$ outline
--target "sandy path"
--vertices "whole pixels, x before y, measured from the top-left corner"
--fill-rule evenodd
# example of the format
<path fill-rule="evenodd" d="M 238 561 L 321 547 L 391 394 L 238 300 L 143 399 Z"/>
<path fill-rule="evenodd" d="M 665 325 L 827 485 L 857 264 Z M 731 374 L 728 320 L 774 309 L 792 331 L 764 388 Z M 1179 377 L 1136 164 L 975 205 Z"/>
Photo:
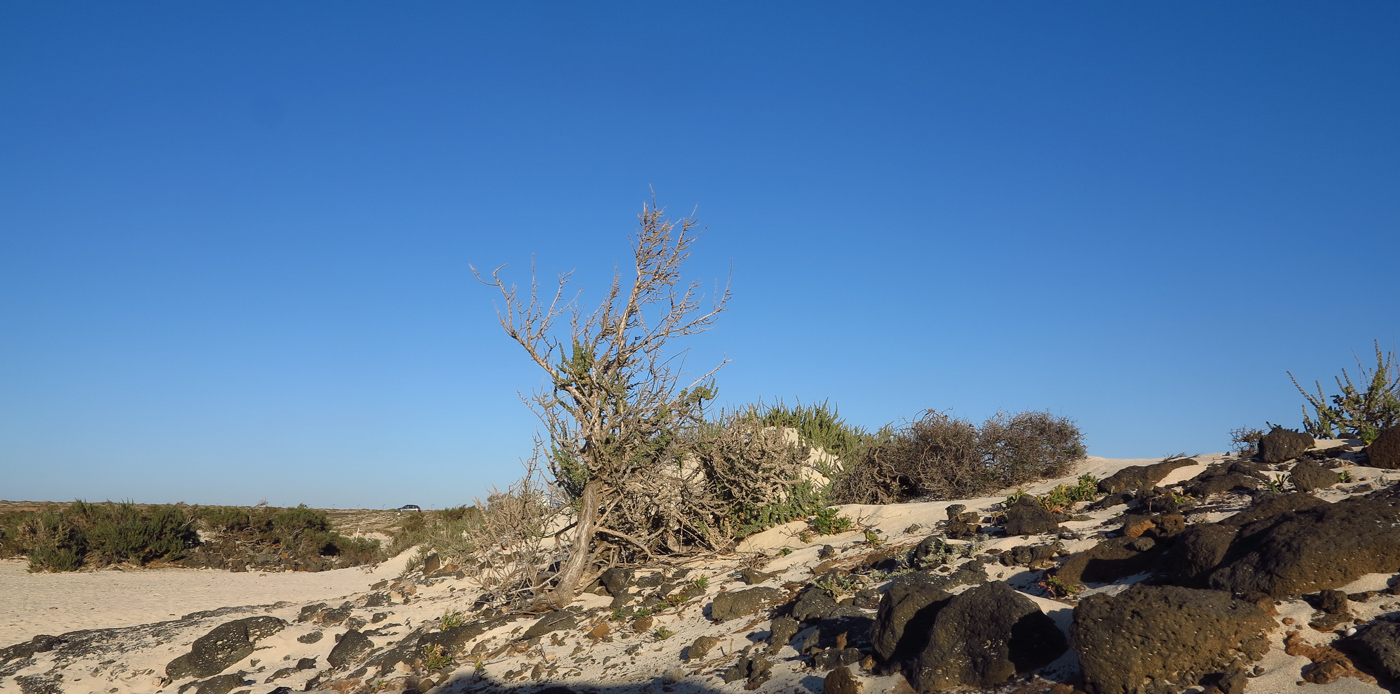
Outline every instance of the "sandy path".
<path fill-rule="evenodd" d="M 75 630 L 139 625 L 176 618 L 188 613 L 224 607 L 274 603 L 280 601 L 327 601 L 364 590 L 378 580 L 397 577 L 413 552 L 406 552 L 371 569 L 360 567 L 321 572 L 241 573 L 197 569 L 111 570 L 69 573 L 29 573 L 24 560 L 0 560 L 0 647 L 27 640 L 37 634 L 59 634 Z"/>

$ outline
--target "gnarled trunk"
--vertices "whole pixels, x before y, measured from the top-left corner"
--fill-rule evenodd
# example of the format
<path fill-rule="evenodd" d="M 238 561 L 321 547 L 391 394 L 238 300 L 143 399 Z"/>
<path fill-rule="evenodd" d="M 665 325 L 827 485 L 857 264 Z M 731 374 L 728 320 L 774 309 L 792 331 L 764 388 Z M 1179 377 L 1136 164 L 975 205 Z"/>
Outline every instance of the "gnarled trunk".
<path fill-rule="evenodd" d="M 581 581 L 588 567 L 588 562 L 598 514 L 598 482 L 594 479 L 586 483 L 581 496 L 575 537 L 569 558 L 559 574 L 559 579 L 553 591 L 542 595 L 535 601 L 532 607 L 547 607 L 562 608 L 572 601 L 579 589 Z"/>

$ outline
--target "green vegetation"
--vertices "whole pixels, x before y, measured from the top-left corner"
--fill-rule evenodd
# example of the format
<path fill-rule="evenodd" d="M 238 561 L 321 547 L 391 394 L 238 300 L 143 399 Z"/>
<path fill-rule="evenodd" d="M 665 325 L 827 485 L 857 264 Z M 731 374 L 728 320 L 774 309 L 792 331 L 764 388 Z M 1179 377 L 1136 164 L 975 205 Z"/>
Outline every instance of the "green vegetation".
<path fill-rule="evenodd" d="M 673 632 L 663 625 L 657 629 L 655 635 L 658 640 L 665 640 L 676 634 Z"/>
<path fill-rule="evenodd" d="M 325 512 L 303 506 L 292 509 L 217 507 L 193 507 L 182 505 L 140 505 L 129 502 L 90 503 L 79 500 L 65 506 L 56 504 L 40 510 L 11 513 L 0 516 L 0 556 L 27 556 L 31 571 L 72 571 L 85 566 L 101 566 L 118 563 L 143 564 L 179 561 L 201 544 L 196 528 L 201 526 L 209 532 L 283 553 L 302 556 L 340 556 L 357 564 L 379 558 L 379 542 L 362 538 L 346 538 L 333 530 Z"/>
<path fill-rule="evenodd" d="M 1085 501 L 1092 501 L 1103 495 L 1098 492 L 1097 487 L 1099 480 L 1092 475 L 1085 474 L 1079 477 L 1075 485 L 1062 484 L 1057 486 L 1049 492 L 1040 496 L 1031 495 L 1023 490 L 1019 490 L 1009 495 L 1003 503 L 1003 508 L 1009 508 L 1023 498 L 1032 497 L 1037 501 L 1047 510 L 1053 512 L 1060 512 L 1072 508 L 1075 503 Z"/>
<path fill-rule="evenodd" d="M 451 654 L 447 652 L 441 644 L 431 644 L 423 648 L 423 665 L 426 670 L 439 670 L 447 667 L 452 664 L 452 659 Z"/>
<path fill-rule="evenodd" d="M 820 508 L 808 523 L 812 530 L 821 535 L 835 535 L 849 530 L 853 524 L 853 520 L 840 514 L 840 510 L 834 507 Z"/>
<path fill-rule="evenodd" d="M 820 404 L 788 406 L 780 399 L 773 405 L 766 405 L 762 401 L 741 411 L 742 416 L 753 420 L 766 427 L 792 428 L 796 431 L 802 444 L 824 450 L 830 454 L 843 459 L 860 449 L 870 437 L 869 433 L 860 428 L 849 424 L 839 416 L 837 408 L 824 401 Z"/>
<path fill-rule="evenodd" d="M 472 539 L 474 530 L 482 525 L 482 512 L 475 506 L 459 506 L 441 510 L 412 513 L 404 516 L 390 543 L 388 555 L 395 556 L 415 546 L 421 547 L 420 553 L 436 552 L 443 556 L 460 560 L 475 553 L 476 545 Z"/>
<path fill-rule="evenodd" d="M 449 611 L 445 611 L 443 615 L 440 619 L 440 631 L 446 631 L 466 624 L 466 616 L 460 611 L 453 610 Z"/>
<path fill-rule="evenodd" d="M 1345 369 L 1335 380 L 1340 392 L 1329 397 L 1325 395 L 1320 382 L 1315 381 L 1316 395 L 1310 393 L 1301 386 L 1290 371 L 1289 376 L 1295 386 L 1308 402 L 1303 408 L 1305 432 L 1317 438 L 1353 437 L 1362 439 L 1368 446 L 1382 430 L 1400 424 L 1400 365 L 1397 365 L 1395 352 L 1384 354 L 1376 340 L 1375 345 L 1376 367 L 1368 369 L 1357 357 L 1357 364 L 1365 390 L 1358 389 Z M 1313 414 L 1309 415 L 1307 406 L 1312 406 Z"/>

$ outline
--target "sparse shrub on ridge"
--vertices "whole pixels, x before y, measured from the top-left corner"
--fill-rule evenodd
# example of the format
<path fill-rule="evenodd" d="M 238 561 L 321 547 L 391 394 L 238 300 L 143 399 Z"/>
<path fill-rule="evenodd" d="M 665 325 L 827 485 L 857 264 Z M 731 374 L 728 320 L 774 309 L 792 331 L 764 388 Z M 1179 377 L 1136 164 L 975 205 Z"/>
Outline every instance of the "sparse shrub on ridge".
<path fill-rule="evenodd" d="M 1230 431 L 1232 447 L 1231 452 L 1238 456 L 1253 456 L 1257 451 L 1259 443 L 1266 432 L 1261 429 L 1253 427 L 1242 427 Z"/>
<path fill-rule="evenodd" d="M 1307 406 L 1303 407 L 1305 432 L 1317 438 L 1353 437 L 1361 439 L 1369 445 L 1382 430 L 1400 424 L 1400 364 L 1396 363 L 1396 353 L 1384 354 L 1376 340 L 1375 345 L 1376 365 L 1374 369 L 1367 368 L 1358 357 L 1357 364 L 1364 390 L 1358 389 L 1345 369 L 1335 380 L 1341 393 L 1329 397 L 1325 395 L 1319 382 L 1315 381 L 1316 395 L 1310 393 L 1301 386 L 1291 372 L 1287 372 L 1292 382 L 1313 409 L 1313 415 L 1309 415 Z"/>
<path fill-rule="evenodd" d="M 900 428 L 885 428 L 845 464 L 845 469 L 832 486 L 831 500 L 836 503 L 886 504 L 921 498 L 936 499 L 972 498 L 1033 481 L 1066 474 L 1074 461 L 1086 455 L 1081 433 L 1072 420 L 1043 412 L 1026 412 L 1014 415 L 998 414 L 981 425 L 931 410 Z"/>

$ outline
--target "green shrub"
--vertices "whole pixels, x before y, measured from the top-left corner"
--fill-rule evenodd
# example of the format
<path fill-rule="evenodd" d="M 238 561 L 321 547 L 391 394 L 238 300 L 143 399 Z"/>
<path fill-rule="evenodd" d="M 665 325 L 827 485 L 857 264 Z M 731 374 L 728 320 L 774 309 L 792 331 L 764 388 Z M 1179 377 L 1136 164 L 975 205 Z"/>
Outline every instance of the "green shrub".
<path fill-rule="evenodd" d="M 863 446 L 870 434 L 859 427 L 851 425 L 841 418 L 835 406 L 830 406 L 826 400 L 820 404 L 788 406 L 779 399 L 774 405 L 768 406 L 761 401 L 742 410 L 740 414 L 764 426 L 791 428 L 797 431 L 801 442 L 806 445 L 822 449 L 841 459 Z"/>
<path fill-rule="evenodd" d="M 1287 372 L 1293 383 L 1309 403 L 1303 407 L 1305 431 L 1316 438 L 1352 437 L 1361 439 L 1369 445 L 1381 430 L 1400 424 L 1400 365 L 1396 365 L 1396 353 L 1383 354 L 1376 340 L 1375 345 L 1376 367 L 1370 370 L 1357 358 L 1358 369 L 1365 385 L 1364 391 L 1356 388 L 1345 368 L 1340 377 L 1335 377 L 1340 393 L 1329 397 L 1325 395 L 1319 382 L 1315 381 L 1316 395 L 1310 393 L 1301 386 L 1291 372 Z M 1313 408 L 1313 416 L 1308 414 L 1308 404 Z"/>
<path fill-rule="evenodd" d="M 821 535 L 832 535 L 839 534 L 848 530 L 852 527 L 853 523 L 852 519 L 841 515 L 838 508 L 831 507 L 818 509 L 809 524 L 813 531 Z"/>
<path fill-rule="evenodd" d="M 106 562 L 117 563 L 125 562 L 143 565 L 157 559 L 172 560 L 181 556 L 186 548 L 193 545 L 197 540 L 184 513 L 174 506 L 165 505 L 148 507 L 145 511 L 129 501 L 118 504 L 92 505 L 84 504 L 76 513 L 85 513 L 91 525 L 86 530 L 88 550 Z"/>

